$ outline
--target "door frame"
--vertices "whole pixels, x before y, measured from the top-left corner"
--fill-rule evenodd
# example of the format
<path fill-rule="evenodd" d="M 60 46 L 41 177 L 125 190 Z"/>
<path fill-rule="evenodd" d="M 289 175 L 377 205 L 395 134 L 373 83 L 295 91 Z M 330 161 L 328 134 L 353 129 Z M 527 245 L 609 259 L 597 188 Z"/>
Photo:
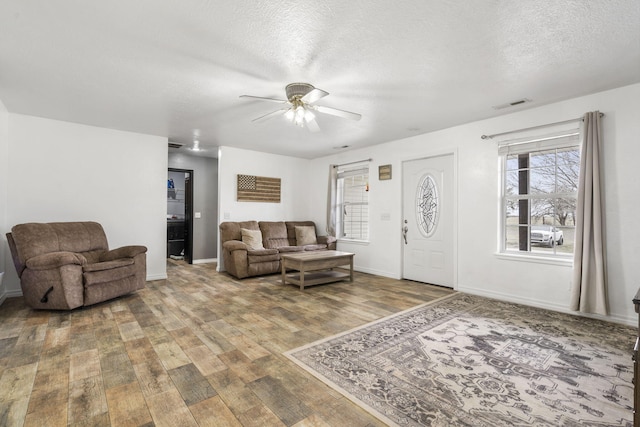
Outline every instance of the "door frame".
<path fill-rule="evenodd" d="M 185 183 L 185 223 L 186 233 L 184 245 L 185 247 L 185 260 L 189 264 L 193 264 L 193 210 L 194 212 L 193 204 L 194 170 L 190 169 L 173 168 L 169 167 L 167 172 L 174 172 L 189 173 L 190 177 L 189 181 Z"/>
<path fill-rule="evenodd" d="M 458 290 L 458 229 L 459 225 L 458 218 L 458 149 L 452 150 L 447 150 L 437 151 L 416 157 L 405 158 L 401 159 L 401 171 L 400 175 L 401 183 L 401 214 L 398 229 L 401 248 L 400 253 L 400 276 L 404 281 L 404 276 L 405 246 L 402 240 L 402 228 L 404 227 L 405 209 L 405 184 L 404 179 L 405 165 L 409 162 L 421 160 L 429 160 L 429 159 L 451 155 L 453 156 L 453 181 L 452 185 L 453 189 L 453 233 L 452 237 L 453 241 L 453 252 L 452 256 L 453 270 L 453 285 L 452 289 Z"/>

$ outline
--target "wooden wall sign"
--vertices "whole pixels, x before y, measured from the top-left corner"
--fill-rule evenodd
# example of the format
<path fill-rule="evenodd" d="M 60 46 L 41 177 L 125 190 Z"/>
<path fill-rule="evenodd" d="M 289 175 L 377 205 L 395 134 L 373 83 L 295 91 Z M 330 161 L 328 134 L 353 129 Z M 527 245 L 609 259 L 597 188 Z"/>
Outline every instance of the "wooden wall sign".
<path fill-rule="evenodd" d="M 265 202 L 280 203 L 281 199 L 281 179 L 238 174 L 237 177 L 237 201 Z"/>
<path fill-rule="evenodd" d="M 392 176 L 392 168 L 391 164 L 387 164 L 389 165 L 383 165 L 379 166 L 379 180 L 390 180 Z"/>

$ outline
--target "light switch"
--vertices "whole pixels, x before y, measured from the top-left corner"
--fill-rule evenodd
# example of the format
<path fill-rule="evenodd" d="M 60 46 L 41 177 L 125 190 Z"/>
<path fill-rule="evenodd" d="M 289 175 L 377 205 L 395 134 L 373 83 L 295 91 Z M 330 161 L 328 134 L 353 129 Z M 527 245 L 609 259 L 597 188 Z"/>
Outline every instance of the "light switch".
<path fill-rule="evenodd" d="M 194 215 L 196 219 L 202 218 L 201 217 L 201 212 L 195 212 L 195 215 Z"/>
<path fill-rule="evenodd" d="M 229 212 L 224 212 L 224 214 L 223 215 L 225 220 L 229 220 L 231 215 L 230 214 Z"/>

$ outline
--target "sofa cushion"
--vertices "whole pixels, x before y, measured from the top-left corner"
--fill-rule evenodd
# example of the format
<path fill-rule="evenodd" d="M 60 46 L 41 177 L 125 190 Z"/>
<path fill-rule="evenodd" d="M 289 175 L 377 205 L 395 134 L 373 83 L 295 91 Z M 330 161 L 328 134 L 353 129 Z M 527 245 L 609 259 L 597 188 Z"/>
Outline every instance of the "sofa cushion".
<path fill-rule="evenodd" d="M 305 251 L 325 250 L 326 248 L 327 250 L 327 245 L 325 244 L 309 244 L 311 245 L 306 245 L 303 247 Z"/>
<path fill-rule="evenodd" d="M 259 225 L 263 238 L 263 243 L 265 248 L 279 248 L 282 246 L 288 246 L 291 244 L 287 238 L 287 230 L 284 222 L 280 221 L 275 222 L 267 221 L 260 221 Z"/>
<path fill-rule="evenodd" d="M 85 287 L 101 284 L 108 284 L 131 276 L 135 276 L 136 270 L 136 266 L 133 264 L 123 266 L 116 268 L 112 268 L 104 270 L 90 271 L 85 270 L 83 274 Z"/>
<path fill-rule="evenodd" d="M 233 240 L 241 241 L 242 238 L 240 229 L 243 228 L 251 230 L 259 230 L 258 223 L 257 221 L 247 221 L 243 222 L 225 222 L 221 223 L 219 227 L 220 231 L 220 238 L 222 243 Z"/>
<path fill-rule="evenodd" d="M 315 228 L 314 226 L 296 226 L 295 228 L 296 240 L 296 244 L 299 246 L 312 245 L 317 243 Z"/>
<path fill-rule="evenodd" d="M 282 246 L 278 248 L 279 253 L 298 252 L 304 251 L 304 247 L 302 246 Z"/>
<path fill-rule="evenodd" d="M 313 226 L 315 229 L 315 223 L 312 221 L 285 221 L 287 236 L 290 243 L 289 244 L 293 246 L 297 244 L 296 234 L 295 229 L 296 226 Z"/>
<path fill-rule="evenodd" d="M 29 223 L 16 225 L 12 229 L 13 238 L 15 242 L 19 257 L 23 262 L 32 257 L 46 253 L 63 251 L 80 253 L 89 251 L 104 250 L 108 249 L 106 236 L 101 225 L 94 222 L 71 222 L 67 223 Z"/>
<path fill-rule="evenodd" d="M 251 250 L 247 252 L 247 257 L 249 265 L 256 263 L 273 262 L 278 262 L 280 258 L 278 251 L 274 249 L 268 249 L 266 250 Z"/>
<path fill-rule="evenodd" d="M 270 249 L 281 249 L 281 248 L 289 246 L 289 240 L 285 238 L 270 238 L 263 241 L 265 248 Z"/>
<path fill-rule="evenodd" d="M 264 249 L 262 241 L 262 234 L 260 230 L 252 230 L 241 228 L 240 231 L 241 231 L 242 241 L 244 243 L 249 247 L 249 249 L 255 250 Z"/>

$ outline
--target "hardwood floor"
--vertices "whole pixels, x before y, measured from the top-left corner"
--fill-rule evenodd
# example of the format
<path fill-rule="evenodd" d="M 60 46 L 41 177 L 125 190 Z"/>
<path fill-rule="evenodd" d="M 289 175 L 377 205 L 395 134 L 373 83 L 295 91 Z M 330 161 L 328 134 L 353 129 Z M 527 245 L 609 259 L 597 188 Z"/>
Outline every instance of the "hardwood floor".
<path fill-rule="evenodd" d="M 343 282 L 313 287 L 301 291 L 295 286 L 281 284 L 279 275 L 240 280 L 216 272 L 214 264 L 188 265 L 168 260 L 168 280 L 148 282 L 145 290 L 109 302 L 70 312 L 35 311 L 25 307 L 21 298 L 7 299 L 0 308 L 0 426 L 53 426 L 78 425 L 109 426 L 380 426 L 384 424 L 285 358 L 283 352 L 451 293 L 450 289 L 356 273 L 353 283 Z"/>

